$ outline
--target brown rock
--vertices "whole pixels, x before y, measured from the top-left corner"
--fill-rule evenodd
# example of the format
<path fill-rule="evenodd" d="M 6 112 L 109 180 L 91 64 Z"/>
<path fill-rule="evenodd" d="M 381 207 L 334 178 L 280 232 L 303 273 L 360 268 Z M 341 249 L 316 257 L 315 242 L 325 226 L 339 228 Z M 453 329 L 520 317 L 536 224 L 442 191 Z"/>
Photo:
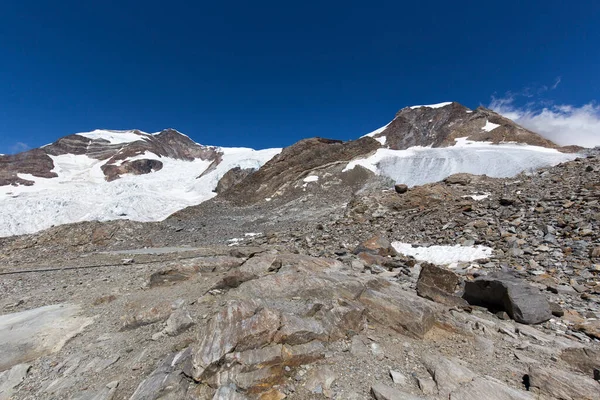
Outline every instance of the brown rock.
<path fill-rule="evenodd" d="M 468 304 L 465 300 L 455 295 L 456 290 L 460 282 L 460 278 L 453 272 L 443 267 L 428 263 L 423 263 L 422 268 L 417 283 L 416 289 L 419 296 L 423 297 L 436 302 L 452 306 L 467 306 Z"/>
<path fill-rule="evenodd" d="M 573 367 L 582 372 L 592 376 L 595 368 L 600 368 L 600 350 L 585 347 L 583 348 L 568 348 L 563 350 L 560 355 L 561 359 Z"/>
<path fill-rule="evenodd" d="M 257 277 L 254 273 L 243 271 L 237 270 L 228 274 L 219 281 L 216 285 L 211 288 L 211 290 L 218 289 L 227 289 L 236 288 L 243 283 L 257 278 Z"/>
<path fill-rule="evenodd" d="M 362 252 L 357 255 L 364 264 L 368 266 L 379 266 L 385 268 L 396 268 L 402 266 L 403 264 L 397 260 L 393 258 L 389 257 L 384 257 L 379 255 L 366 252 Z"/>
<path fill-rule="evenodd" d="M 200 381 L 206 379 L 215 372 L 219 362 L 226 355 L 234 350 L 240 351 L 253 349 L 271 342 L 280 325 L 280 318 L 278 313 L 265 308 L 259 308 L 259 303 L 252 301 L 237 301 L 229 303 L 225 309 L 215 315 L 198 335 L 198 344 L 194 352 L 194 379 Z"/>
<path fill-rule="evenodd" d="M 236 167 L 226 172 L 218 182 L 214 192 L 221 193 L 231 188 L 244 180 L 248 176 L 256 170 L 252 168 L 243 169 L 239 167 Z"/>
<path fill-rule="evenodd" d="M 386 137 L 386 147 L 397 150 L 406 149 L 413 146 L 426 146 L 441 147 L 453 145 L 456 139 L 465 137 L 470 140 L 496 143 L 511 141 L 552 148 L 557 148 L 556 144 L 535 133 L 522 128 L 510 120 L 484 107 L 479 107 L 472 111 L 458 103 L 454 102 L 443 107 L 436 108 L 426 107 L 407 107 L 400 110 L 392 121 L 380 132 L 374 135 L 373 138 Z M 489 132 L 482 129 L 488 121 L 499 126 Z"/>
<path fill-rule="evenodd" d="M 125 331 L 139 328 L 139 327 L 165 321 L 169 318 L 172 310 L 170 303 L 162 303 L 155 306 L 153 306 L 147 309 L 139 310 L 134 309 L 128 314 L 121 317 L 122 324 L 121 331 Z"/>
<path fill-rule="evenodd" d="M 363 242 L 356 247 L 353 254 L 359 254 L 363 252 L 367 253 L 374 254 L 384 257 L 397 255 L 398 254 L 389 241 L 383 236 L 377 235 Z"/>
<path fill-rule="evenodd" d="M 163 165 L 162 161 L 151 159 L 139 159 L 141 160 L 126 161 L 119 165 L 109 164 L 102 165 L 101 169 L 105 175 L 105 179 L 110 182 L 115 180 L 126 174 L 140 175 L 158 171 L 162 169 Z"/>
<path fill-rule="evenodd" d="M 326 341 L 328 339 L 328 335 L 320 322 L 313 318 L 302 318 L 288 314 L 283 314 L 281 320 L 281 327 L 276 334 L 274 340 L 278 343 L 284 343 L 292 345 L 307 343 L 314 340 Z"/>
<path fill-rule="evenodd" d="M 380 323 L 408 336 L 422 339 L 425 335 L 433 326 L 435 322 L 434 308 L 426 301 L 394 284 L 390 284 L 386 286 L 376 289 L 366 289 L 361 295 L 359 299 L 366 307 L 367 316 L 371 319 Z"/>
<path fill-rule="evenodd" d="M 445 183 L 453 185 L 467 185 L 472 182 L 473 177 L 471 174 L 463 173 L 458 173 L 449 176 L 443 180 Z"/>
<path fill-rule="evenodd" d="M 334 162 L 348 161 L 359 156 L 368 154 L 380 147 L 380 143 L 369 137 L 365 137 L 358 140 L 346 142 L 321 138 L 313 138 L 302 140 L 289 147 L 284 148 L 282 152 L 269 161 L 258 170 L 246 177 L 243 181 L 220 194 L 225 198 L 237 204 L 251 204 L 271 196 L 285 184 L 295 179 L 300 175 L 315 168 Z"/>
<path fill-rule="evenodd" d="M 600 339 L 600 320 L 591 320 L 593 321 L 588 321 L 575 325 L 573 329 L 579 331 L 583 332 L 587 335 L 593 338 Z"/>

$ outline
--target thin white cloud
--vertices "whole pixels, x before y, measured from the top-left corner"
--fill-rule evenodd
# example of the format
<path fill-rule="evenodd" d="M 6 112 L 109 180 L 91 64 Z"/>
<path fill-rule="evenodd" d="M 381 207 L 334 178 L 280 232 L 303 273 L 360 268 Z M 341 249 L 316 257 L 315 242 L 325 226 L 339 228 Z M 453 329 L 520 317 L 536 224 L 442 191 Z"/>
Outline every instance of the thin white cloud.
<path fill-rule="evenodd" d="M 553 84 L 551 88 L 552 90 L 556 89 L 558 85 L 559 85 L 561 81 L 561 77 L 557 77 L 554 84 Z"/>
<path fill-rule="evenodd" d="M 515 97 L 510 94 L 503 98 L 492 98 L 489 108 L 510 119 L 530 130 L 540 134 L 560 145 L 577 145 L 585 147 L 591 147 L 600 146 L 600 106 L 593 102 L 581 106 L 565 105 L 556 105 L 548 106 L 546 102 L 538 101 L 529 103 L 522 107 L 515 106 Z M 552 88 L 556 87 L 561 82 L 559 77 Z M 539 106 L 546 103 L 544 107 Z"/>
<path fill-rule="evenodd" d="M 30 149 L 31 147 L 27 144 L 22 142 L 18 142 L 16 143 L 10 147 L 10 151 L 14 154 L 26 151 Z"/>

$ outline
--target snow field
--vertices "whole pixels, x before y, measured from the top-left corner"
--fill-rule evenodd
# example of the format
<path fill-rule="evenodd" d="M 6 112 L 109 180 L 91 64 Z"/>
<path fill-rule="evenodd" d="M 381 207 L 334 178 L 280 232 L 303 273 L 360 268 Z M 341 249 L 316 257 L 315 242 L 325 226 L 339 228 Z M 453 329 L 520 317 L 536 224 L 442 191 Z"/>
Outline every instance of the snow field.
<path fill-rule="evenodd" d="M 221 177 L 230 169 L 237 166 L 257 169 L 281 151 L 281 149 L 254 150 L 245 148 L 221 148 L 223 160 L 216 168 L 200 178 L 210 165 L 211 161 L 196 160 L 192 161 L 176 160 L 147 153 L 134 159 L 146 158 L 159 160 L 164 164 L 161 170 L 145 175 L 125 175 L 112 182 L 106 182 L 100 168 L 105 161 L 96 160 L 83 155 L 70 155 L 52 156 L 58 178 L 47 179 L 20 174 L 20 177 L 36 182 L 33 186 L 0 186 L 0 237 L 37 232 L 55 225 L 92 220 L 105 221 L 120 219 L 128 219 L 138 221 L 159 221 L 186 207 L 198 204 L 215 196 L 213 191 Z"/>
<path fill-rule="evenodd" d="M 463 246 L 459 245 L 449 246 L 436 245 L 428 247 L 414 247 L 410 243 L 396 242 L 391 243 L 395 250 L 404 255 L 413 257 L 417 260 L 432 263 L 438 265 L 451 265 L 460 262 L 469 262 L 481 259 L 489 258 L 492 254 L 492 249 L 485 246 Z"/>

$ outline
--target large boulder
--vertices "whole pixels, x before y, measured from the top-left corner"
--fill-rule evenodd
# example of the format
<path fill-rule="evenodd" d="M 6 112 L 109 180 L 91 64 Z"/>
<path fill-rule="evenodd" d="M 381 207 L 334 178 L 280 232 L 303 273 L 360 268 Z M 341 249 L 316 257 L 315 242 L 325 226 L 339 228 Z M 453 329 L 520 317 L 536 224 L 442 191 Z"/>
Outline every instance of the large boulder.
<path fill-rule="evenodd" d="M 509 316 L 518 322 L 526 324 L 537 324 L 549 320 L 552 316 L 549 304 L 545 296 L 537 289 L 529 285 L 523 281 L 507 275 L 487 276 L 479 278 L 474 281 L 466 282 L 463 297 L 469 304 L 486 307 L 493 311 L 503 311 L 507 312 Z"/>
<path fill-rule="evenodd" d="M 364 310 L 359 306 L 344 301 L 333 305 L 317 304 L 308 315 L 300 309 L 296 310 L 299 314 L 292 313 L 291 309 L 283 310 L 266 307 L 257 301 L 251 300 L 230 301 L 226 307 L 212 317 L 208 324 L 199 332 L 198 343 L 194 348 L 192 375 L 196 381 L 215 387 L 233 386 L 244 393 L 252 394 L 265 393 L 274 385 L 282 383 L 292 369 L 304 364 L 312 363 L 324 357 L 325 349 L 323 343 L 345 337 L 348 332 L 358 332 L 364 324 L 362 316 Z M 285 309 L 285 303 L 277 305 Z"/>
<path fill-rule="evenodd" d="M 363 252 L 384 257 L 389 256 L 393 256 L 398 254 L 397 252 L 391 244 L 384 236 L 380 235 L 376 235 L 365 241 L 359 244 L 354 250 L 354 254 L 359 254 Z"/>
<path fill-rule="evenodd" d="M 254 301 L 246 302 L 231 302 L 220 312 L 214 316 L 199 334 L 197 347 L 194 353 L 194 378 L 199 381 L 214 372 L 214 370 L 228 353 L 261 347 L 271 342 L 280 325 L 280 314 L 265 308 L 259 308 L 260 304 Z"/>
<path fill-rule="evenodd" d="M 421 270 L 417 283 L 416 289 L 419 296 L 423 297 L 436 302 L 452 306 L 464 306 L 468 305 L 466 301 L 455 294 L 460 282 L 460 278 L 453 272 L 446 268 L 429 263 L 422 263 Z"/>

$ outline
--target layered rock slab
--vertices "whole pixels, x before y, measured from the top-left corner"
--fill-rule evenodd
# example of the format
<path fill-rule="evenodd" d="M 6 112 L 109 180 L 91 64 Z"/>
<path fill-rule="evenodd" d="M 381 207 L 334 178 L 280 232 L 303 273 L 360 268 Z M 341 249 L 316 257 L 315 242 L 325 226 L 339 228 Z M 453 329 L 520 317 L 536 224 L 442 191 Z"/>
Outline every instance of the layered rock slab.
<path fill-rule="evenodd" d="M 55 304 L 12 314 L 0 315 L 0 372 L 8 369 L 15 365 L 33 360 L 41 356 L 59 351 L 67 341 L 76 335 L 93 322 L 93 319 L 81 316 L 79 306 L 71 304 Z"/>

